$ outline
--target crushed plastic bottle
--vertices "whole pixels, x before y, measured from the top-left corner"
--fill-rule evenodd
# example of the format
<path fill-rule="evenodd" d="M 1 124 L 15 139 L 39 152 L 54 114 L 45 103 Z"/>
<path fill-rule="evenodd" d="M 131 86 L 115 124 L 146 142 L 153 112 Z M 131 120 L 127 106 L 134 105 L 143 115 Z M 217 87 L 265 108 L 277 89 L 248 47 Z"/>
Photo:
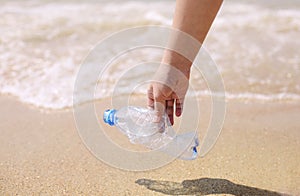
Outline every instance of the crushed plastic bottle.
<path fill-rule="evenodd" d="M 111 109 L 105 111 L 103 117 L 104 122 L 112 126 L 116 126 L 120 131 L 128 137 L 131 143 L 136 144 L 141 144 L 151 149 L 158 149 L 172 156 L 177 157 L 184 160 L 191 160 L 196 159 L 197 155 L 197 147 L 199 144 L 197 136 L 195 132 L 191 132 L 177 135 L 171 125 L 168 117 L 166 114 L 162 116 L 162 118 L 159 122 L 155 122 L 156 115 L 154 110 L 143 108 L 142 107 L 128 106 L 129 107 L 124 107 L 119 110 Z"/>

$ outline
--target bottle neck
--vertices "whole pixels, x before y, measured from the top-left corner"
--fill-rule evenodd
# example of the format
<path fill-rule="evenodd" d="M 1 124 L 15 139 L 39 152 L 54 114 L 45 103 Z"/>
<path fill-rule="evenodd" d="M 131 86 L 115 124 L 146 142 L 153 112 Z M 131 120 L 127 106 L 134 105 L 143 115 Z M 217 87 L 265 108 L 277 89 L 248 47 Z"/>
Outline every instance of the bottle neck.
<path fill-rule="evenodd" d="M 110 126 L 114 126 L 115 124 L 115 116 L 116 110 L 114 109 L 110 109 L 112 110 L 106 110 L 104 113 L 103 118 L 104 122 L 110 125 Z"/>

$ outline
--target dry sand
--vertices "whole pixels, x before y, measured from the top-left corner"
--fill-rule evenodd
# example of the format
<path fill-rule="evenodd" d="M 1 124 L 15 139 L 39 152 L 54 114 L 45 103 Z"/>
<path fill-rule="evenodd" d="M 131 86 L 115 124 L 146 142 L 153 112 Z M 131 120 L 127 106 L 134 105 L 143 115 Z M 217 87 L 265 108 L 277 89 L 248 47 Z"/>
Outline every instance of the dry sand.
<path fill-rule="evenodd" d="M 145 172 L 133 172 L 125 171 L 111 167 L 96 159 L 87 149 L 81 140 L 76 130 L 72 111 L 58 111 L 42 112 L 33 107 L 22 104 L 13 98 L 4 95 L 0 99 L 0 118 L 0 195 L 60 194 L 73 195 L 77 194 L 88 195 L 160 195 L 164 194 L 199 195 L 215 194 L 230 195 L 277 195 L 281 193 L 292 195 L 300 195 L 300 111 L 300 104 L 254 104 L 228 103 L 225 124 L 217 143 L 211 152 L 206 156 L 193 161 L 187 161 L 177 160 L 161 168 Z"/>

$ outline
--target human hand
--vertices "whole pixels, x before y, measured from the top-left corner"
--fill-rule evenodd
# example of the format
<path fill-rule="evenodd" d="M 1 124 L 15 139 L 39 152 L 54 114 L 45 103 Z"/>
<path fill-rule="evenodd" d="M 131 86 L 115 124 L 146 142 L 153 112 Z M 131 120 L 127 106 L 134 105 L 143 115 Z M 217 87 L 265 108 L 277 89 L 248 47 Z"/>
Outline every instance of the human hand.
<path fill-rule="evenodd" d="M 178 118 L 182 114 L 184 99 L 188 88 L 189 82 L 189 76 L 190 70 L 180 70 L 172 66 L 162 64 L 157 71 L 151 84 L 148 90 L 148 107 L 154 109 L 157 113 L 157 122 L 159 122 L 166 111 L 172 125 L 174 124 L 174 106 L 175 108 L 175 113 Z"/>

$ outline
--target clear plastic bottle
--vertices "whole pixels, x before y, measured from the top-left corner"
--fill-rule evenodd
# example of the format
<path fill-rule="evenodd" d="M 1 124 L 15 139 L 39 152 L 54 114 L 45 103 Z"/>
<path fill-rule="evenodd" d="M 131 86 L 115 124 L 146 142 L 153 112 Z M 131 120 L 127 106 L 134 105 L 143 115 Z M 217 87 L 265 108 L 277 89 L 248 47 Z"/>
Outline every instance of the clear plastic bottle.
<path fill-rule="evenodd" d="M 194 160 L 197 156 L 197 146 L 199 145 L 197 135 L 195 135 L 195 132 L 191 132 L 177 135 L 176 134 L 170 123 L 168 116 L 164 114 L 160 122 L 155 122 L 156 115 L 154 110 L 144 108 L 140 107 L 128 106 L 129 107 L 124 107 L 119 110 L 111 109 L 105 111 L 103 117 L 104 122 L 112 126 L 115 126 L 129 138 L 130 142 L 135 144 L 138 143 L 143 145 L 151 149 L 159 149 L 164 152 L 170 155 L 186 160 Z"/>

